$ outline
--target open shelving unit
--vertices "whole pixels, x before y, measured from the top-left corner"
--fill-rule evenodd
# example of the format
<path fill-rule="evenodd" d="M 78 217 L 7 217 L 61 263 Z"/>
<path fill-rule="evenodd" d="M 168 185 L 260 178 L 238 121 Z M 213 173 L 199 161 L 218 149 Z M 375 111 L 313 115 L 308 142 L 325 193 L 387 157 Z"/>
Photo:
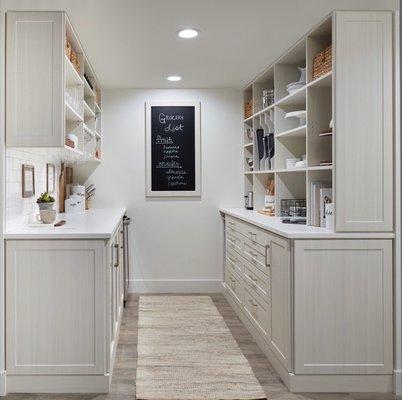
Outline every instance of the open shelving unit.
<path fill-rule="evenodd" d="M 66 16 L 66 39 L 70 44 L 72 49 L 76 54 L 79 61 L 79 68 L 73 65 L 66 52 L 65 59 L 65 143 L 64 149 L 72 156 L 72 161 L 96 162 L 100 162 L 101 152 L 101 87 L 92 67 L 68 18 Z M 70 134 L 76 135 L 77 139 L 76 147 L 72 147 L 67 144 L 67 139 Z"/>
<path fill-rule="evenodd" d="M 312 213 L 311 184 L 318 182 L 327 187 L 333 188 L 334 165 L 322 165 L 323 162 L 333 162 L 333 146 L 334 131 L 328 127 L 333 116 L 333 83 L 334 77 L 332 71 L 313 79 L 313 60 L 316 55 L 332 44 L 332 18 L 328 17 L 298 42 L 254 80 L 244 88 L 243 98 L 245 103 L 251 99 L 253 103 L 252 115 L 244 120 L 244 193 L 253 192 L 254 210 L 261 211 L 264 207 L 264 200 L 269 180 L 275 179 L 275 216 L 281 217 L 281 200 L 294 199 L 306 200 L 307 225 L 317 225 L 310 214 Z M 274 136 L 275 156 L 269 164 L 260 161 L 257 130 L 265 136 L 271 132 Z M 302 66 L 306 68 L 306 83 L 294 92 L 288 93 L 287 84 L 299 81 Z M 301 159 L 304 154 L 306 159 L 305 166 L 298 168 L 287 168 L 286 159 L 291 158 Z M 274 102 L 263 109 L 263 90 L 274 89 Z M 295 118 L 286 118 L 286 113 L 306 110 L 306 121 Z M 253 161 L 253 168 L 247 162 L 251 157 Z M 335 201 L 333 192 L 331 201 Z"/>

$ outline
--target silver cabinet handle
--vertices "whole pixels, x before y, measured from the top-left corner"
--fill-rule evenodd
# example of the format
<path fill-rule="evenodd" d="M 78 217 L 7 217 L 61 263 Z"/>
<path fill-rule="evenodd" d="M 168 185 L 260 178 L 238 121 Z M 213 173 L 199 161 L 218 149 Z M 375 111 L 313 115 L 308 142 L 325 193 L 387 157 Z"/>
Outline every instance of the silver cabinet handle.
<path fill-rule="evenodd" d="M 251 299 L 249 299 L 249 301 L 254 307 L 258 306 L 258 303 L 256 303 Z"/>
<path fill-rule="evenodd" d="M 114 244 L 114 247 L 117 251 L 117 260 L 114 264 L 114 266 L 115 268 L 119 267 L 119 259 L 120 255 L 119 254 L 119 246 L 118 244 Z"/>
<path fill-rule="evenodd" d="M 235 260 L 230 257 L 227 257 L 229 261 L 233 264 L 235 264 Z"/>
<path fill-rule="evenodd" d="M 231 277 L 230 278 L 231 282 L 233 282 L 234 284 L 235 280 L 235 279 Z"/>
<path fill-rule="evenodd" d="M 256 238 L 257 234 L 251 231 L 248 231 L 248 232 L 251 237 L 251 239 L 254 243 L 256 240 Z M 253 238 L 254 236 L 254 240 Z"/>
<path fill-rule="evenodd" d="M 253 275 L 249 274 L 248 277 L 254 282 L 258 282 L 258 279 L 254 278 Z"/>
<path fill-rule="evenodd" d="M 270 267 L 270 263 L 268 263 L 268 249 L 270 249 L 270 245 L 267 244 L 265 247 L 265 266 Z"/>

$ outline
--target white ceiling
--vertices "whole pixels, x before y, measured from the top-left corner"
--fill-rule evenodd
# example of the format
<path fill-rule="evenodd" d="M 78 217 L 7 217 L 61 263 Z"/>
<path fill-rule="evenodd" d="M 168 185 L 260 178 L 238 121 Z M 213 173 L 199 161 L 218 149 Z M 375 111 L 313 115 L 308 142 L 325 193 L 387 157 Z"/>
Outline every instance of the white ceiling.
<path fill-rule="evenodd" d="M 271 63 L 287 48 L 322 18 L 334 9 L 397 9 L 399 1 L 395 0 L 2 0 L 5 9 L 38 10 L 66 10 L 69 16 L 103 87 L 108 88 L 206 88 L 241 87 Z M 185 40 L 176 37 L 175 32 L 183 27 L 195 27 L 201 30 L 201 34 L 197 39 Z M 166 76 L 177 73 L 183 77 L 182 82 L 166 82 Z"/>

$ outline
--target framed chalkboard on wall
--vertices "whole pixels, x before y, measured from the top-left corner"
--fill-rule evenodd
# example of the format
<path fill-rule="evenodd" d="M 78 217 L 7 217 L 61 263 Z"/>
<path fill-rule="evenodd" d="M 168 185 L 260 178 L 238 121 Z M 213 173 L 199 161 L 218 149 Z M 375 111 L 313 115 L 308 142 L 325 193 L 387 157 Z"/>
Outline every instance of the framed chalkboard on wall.
<path fill-rule="evenodd" d="M 171 102 L 146 102 L 146 196 L 200 196 L 201 192 L 200 187 L 200 103 L 193 101 L 175 101 Z"/>

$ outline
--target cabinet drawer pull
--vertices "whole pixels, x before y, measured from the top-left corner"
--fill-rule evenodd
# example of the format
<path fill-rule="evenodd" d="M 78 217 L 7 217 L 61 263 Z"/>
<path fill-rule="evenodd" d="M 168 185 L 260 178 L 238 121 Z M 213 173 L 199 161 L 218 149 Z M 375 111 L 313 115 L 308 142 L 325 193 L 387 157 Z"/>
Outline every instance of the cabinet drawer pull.
<path fill-rule="evenodd" d="M 253 305 L 251 306 L 257 307 L 258 305 L 258 303 L 256 303 L 251 299 L 249 299 L 249 302 Z"/>
<path fill-rule="evenodd" d="M 234 227 L 235 223 L 231 221 L 228 221 L 228 225 L 229 223 L 232 227 L 233 225 Z"/>
<path fill-rule="evenodd" d="M 258 279 L 254 278 L 250 273 L 248 276 L 253 282 L 258 282 Z"/>
<path fill-rule="evenodd" d="M 269 267 L 270 265 L 270 263 L 268 263 L 268 249 L 270 249 L 270 245 L 266 244 L 268 245 L 265 245 L 265 266 Z"/>
<path fill-rule="evenodd" d="M 114 264 L 114 266 L 115 268 L 119 267 L 119 259 L 120 255 L 119 254 L 119 246 L 118 244 L 114 244 L 114 247 L 117 251 L 117 260 Z"/>
<path fill-rule="evenodd" d="M 250 236 L 252 241 L 255 242 L 256 242 L 256 240 L 257 234 L 251 231 L 248 231 L 248 232 Z"/>
<path fill-rule="evenodd" d="M 233 281 L 233 283 L 236 282 L 234 278 L 230 277 L 229 277 L 232 283 Z"/>
<path fill-rule="evenodd" d="M 233 239 L 227 238 L 229 239 L 227 239 L 230 244 L 235 245 L 236 243 L 237 242 Z"/>
<path fill-rule="evenodd" d="M 229 257 L 228 256 L 228 260 L 233 264 L 235 264 L 235 260 L 233 258 Z"/>

